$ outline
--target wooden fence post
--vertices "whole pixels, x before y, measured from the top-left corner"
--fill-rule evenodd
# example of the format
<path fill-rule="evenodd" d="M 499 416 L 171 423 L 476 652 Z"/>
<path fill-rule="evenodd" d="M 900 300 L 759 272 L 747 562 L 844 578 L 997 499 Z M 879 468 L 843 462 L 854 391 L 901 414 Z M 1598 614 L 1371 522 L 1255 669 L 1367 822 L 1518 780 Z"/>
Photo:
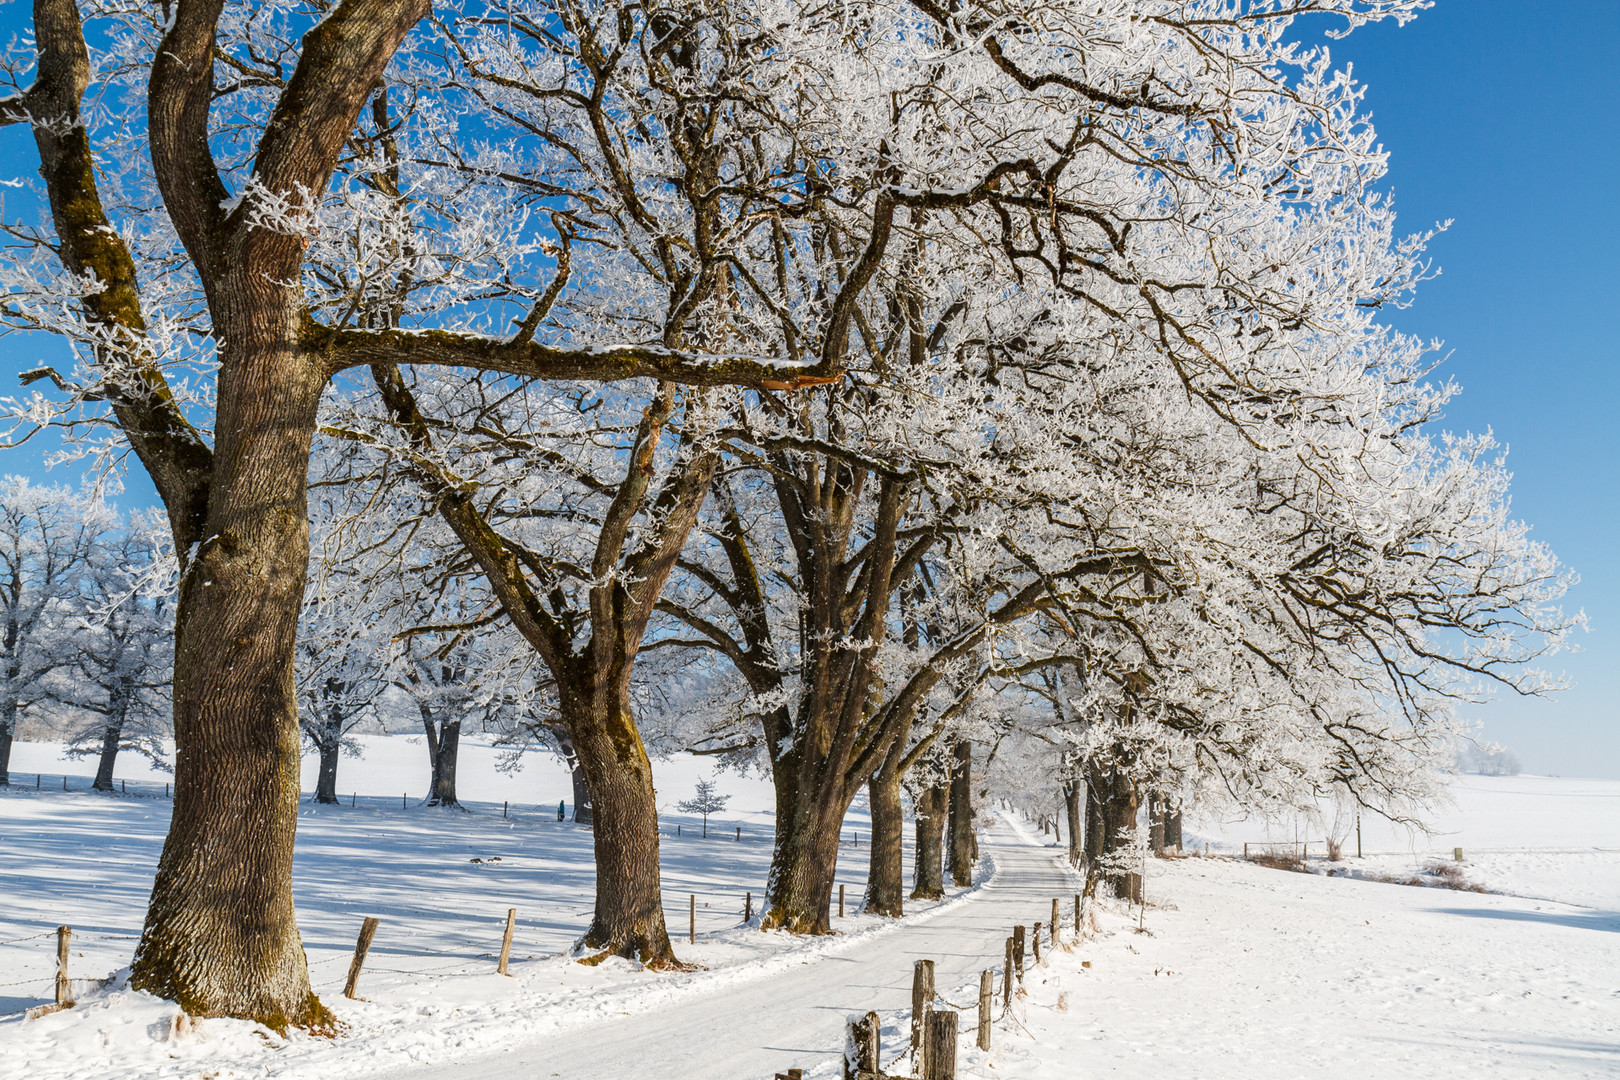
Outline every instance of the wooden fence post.
<path fill-rule="evenodd" d="M 864 1075 L 878 1075 L 880 1068 L 881 1038 L 881 1019 L 877 1013 L 870 1011 L 863 1015 L 850 1020 L 846 1049 L 844 1075 L 846 1080 L 855 1080 Z"/>
<path fill-rule="evenodd" d="M 516 908 L 508 909 L 498 965 L 498 974 L 507 975 L 510 952 L 515 928 Z"/>
<path fill-rule="evenodd" d="M 1454 861 L 1460 863 L 1464 861 L 1463 850 L 1461 847 L 1456 847 L 1453 854 L 1454 858 Z"/>
<path fill-rule="evenodd" d="M 1052 899 L 1051 918 L 1049 925 L 1051 938 L 1051 944 L 1055 947 L 1058 943 L 1058 938 L 1060 926 L 1060 912 L 1059 901 L 1056 897 Z"/>
<path fill-rule="evenodd" d="M 956 1011 L 940 1010 L 930 1014 L 925 1041 L 922 1080 L 956 1080 L 958 1017 Z"/>
<path fill-rule="evenodd" d="M 839 886 L 838 907 L 838 917 L 841 918 L 845 917 L 845 893 L 846 885 L 841 883 Z"/>
<path fill-rule="evenodd" d="M 741 830 L 739 825 L 736 829 L 736 841 L 740 843 L 741 835 Z"/>
<path fill-rule="evenodd" d="M 1024 975 L 1024 962 L 1026 938 L 1026 928 L 1022 925 L 1014 926 L 1013 941 L 1013 957 L 1019 983 L 1022 983 Z"/>
<path fill-rule="evenodd" d="M 1003 984 L 1004 1006 L 1010 1006 L 1013 988 L 1014 966 L 1014 938 L 1010 936 L 1006 939 L 1005 948 L 1005 958 L 1003 974 Z"/>
<path fill-rule="evenodd" d="M 695 894 L 691 894 L 689 898 L 689 944 L 695 944 Z"/>
<path fill-rule="evenodd" d="M 1038 921 L 1033 924 L 1032 946 L 1033 944 L 1033 963 L 1037 966 L 1040 962 L 1041 932 L 1042 924 Z"/>
<path fill-rule="evenodd" d="M 991 970 L 985 969 L 981 974 L 978 1010 L 977 1045 L 979 1049 L 987 1051 L 991 1048 L 991 1014 L 994 991 L 994 976 Z"/>
<path fill-rule="evenodd" d="M 917 960 L 914 964 L 914 976 L 912 992 L 911 1047 L 914 1053 L 922 1046 L 924 1034 L 924 1021 L 934 996 L 934 962 L 930 960 Z"/>
<path fill-rule="evenodd" d="M 57 929 L 57 947 L 58 969 L 55 982 L 55 1002 L 60 1007 L 67 1007 L 74 1003 L 67 971 L 72 930 L 69 926 L 63 925 Z"/>
<path fill-rule="evenodd" d="M 1082 934 L 1082 894 L 1075 894 L 1074 899 L 1074 920 L 1075 938 L 1077 943 L 1081 940 Z"/>
<path fill-rule="evenodd" d="M 503 819 L 506 819 L 508 816 L 509 804 L 507 801 L 503 800 Z"/>
<path fill-rule="evenodd" d="M 745 922 L 751 921 L 751 891 L 745 894 L 745 907 L 744 916 Z"/>
<path fill-rule="evenodd" d="M 366 917 L 363 922 L 351 963 L 344 991 L 344 997 L 355 999 L 358 979 L 379 923 L 376 917 Z"/>

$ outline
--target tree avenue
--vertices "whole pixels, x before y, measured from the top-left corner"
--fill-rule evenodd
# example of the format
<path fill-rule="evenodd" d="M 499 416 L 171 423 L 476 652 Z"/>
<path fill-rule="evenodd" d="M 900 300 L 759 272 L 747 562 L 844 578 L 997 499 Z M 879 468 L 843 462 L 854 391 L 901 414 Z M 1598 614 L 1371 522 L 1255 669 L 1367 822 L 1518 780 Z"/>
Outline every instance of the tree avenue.
<path fill-rule="evenodd" d="M 202 0 L 105 16 L 89 49 L 74 0 L 36 0 L 33 80 L 0 114 L 34 131 L 52 224 L 0 257 L 8 324 L 63 335 L 78 359 L 11 411 L 21 432 L 56 426 L 72 451 L 107 464 L 128 446 L 158 487 L 180 565 L 173 689 L 177 795 L 132 980 L 195 1013 L 324 1028 L 331 1019 L 311 992 L 291 901 L 301 725 L 322 755 L 320 798 L 335 799 L 337 756 L 353 719 L 388 682 L 415 698 L 432 747 L 435 801 L 454 805 L 456 739 L 477 708 L 566 752 L 589 793 L 597 870 L 595 911 L 577 954 L 678 965 L 664 922 L 651 750 L 681 747 L 771 769 L 778 821 L 763 926 L 825 933 L 843 815 L 863 788 L 874 810 L 868 911 L 901 913 L 902 790 L 917 806 L 918 898 L 971 878 L 974 805 L 989 787 L 1034 809 L 1061 796 L 1098 880 L 1133 842 L 1141 802 L 1302 806 L 1324 791 L 1395 816 L 1415 814 L 1458 727 L 1451 710 L 1492 683 L 1531 694 L 1555 685 L 1530 666 L 1576 624 L 1555 607 L 1569 575 L 1507 515 L 1506 472 L 1489 439 L 1432 436 L 1450 389 L 1429 383 L 1426 348 L 1377 322 L 1427 274 L 1422 236 L 1401 238 L 1379 185 L 1385 164 L 1353 83 L 1284 33 L 1295 14 L 1405 21 L 1422 0 L 1028 2 L 801 5 L 755 0 L 676 5 L 507 0 L 430 11 L 424 0 L 245 6 Z"/>

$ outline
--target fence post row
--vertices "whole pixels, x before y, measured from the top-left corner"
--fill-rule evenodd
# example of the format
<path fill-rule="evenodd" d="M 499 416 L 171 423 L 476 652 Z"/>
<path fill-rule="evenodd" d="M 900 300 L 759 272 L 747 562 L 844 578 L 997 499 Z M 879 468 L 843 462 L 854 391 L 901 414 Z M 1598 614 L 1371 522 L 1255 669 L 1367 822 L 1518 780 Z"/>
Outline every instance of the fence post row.
<path fill-rule="evenodd" d="M 1014 965 L 1014 938 L 1010 935 L 1005 941 L 1005 959 L 1003 973 L 1004 1006 L 1010 1007 L 1013 989 Z"/>
<path fill-rule="evenodd" d="M 911 1040 L 911 1050 L 914 1055 L 922 1047 L 924 1032 L 924 1019 L 934 997 L 934 962 L 930 960 L 917 960 L 914 964 L 914 975 L 912 993 Z"/>
<path fill-rule="evenodd" d="M 923 1059 L 922 1080 L 955 1080 L 958 1030 L 958 1013 L 948 1010 L 940 1010 L 929 1013 Z"/>
<path fill-rule="evenodd" d="M 344 991 L 344 996 L 352 999 L 356 997 L 358 979 L 379 923 L 376 917 L 366 917 L 363 922 L 351 963 Z"/>
<path fill-rule="evenodd" d="M 994 976 L 992 970 L 986 969 L 981 974 L 978 1008 L 977 1045 L 980 1050 L 988 1051 L 991 1047 L 991 1014 L 994 991 Z"/>
<path fill-rule="evenodd" d="M 853 1018 L 849 1021 L 844 1064 L 844 1080 L 853 1080 L 880 1075 L 881 1045 L 881 1019 L 876 1012 L 869 1011 L 862 1016 Z"/>
<path fill-rule="evenodd" d="M 60 1007 L 67 1007 L 73 1004 L 71 987 L 67 972 L 71 937 L 72 932 L 70 926 L 62 925 L 57 928 L 57 948 L 58 968 L 55 984 L 55 1004 Z"/>
<path fill-rule="evenodd" d="M 513 939 L 517 909 L 512 908 L 508 910 L 501 948 L 498 966 L 498 974 L 507 975 L 510 952 Z"/>

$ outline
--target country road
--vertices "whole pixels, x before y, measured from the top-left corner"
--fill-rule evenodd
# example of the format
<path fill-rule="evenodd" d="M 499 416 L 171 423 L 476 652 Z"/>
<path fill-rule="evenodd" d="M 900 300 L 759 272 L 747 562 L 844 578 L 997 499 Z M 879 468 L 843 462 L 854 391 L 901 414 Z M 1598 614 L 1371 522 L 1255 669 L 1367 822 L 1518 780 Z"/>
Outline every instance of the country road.
<path fill-rule="evenodd" d="M 655 1011 L 569 1028 L 500 1053 L 448 1060 L 424 1067 L 390 1069 L 373 1074 L 391 1080 L 525 1080 L 554 1076 L 575 1080 L 619 1080 L 637 1076 L 673 1080 L 764 1080 L 790 1067 L 811 1068 L 835 1059 L 843 1044 L 845 1018 L 852 1013 L 909 1008 L 913 961 L 926 958 L 936 962 L 936 984 L 942 995 L 976 979 L 984 968 L 998 966 L 1011 925 L 1048 919 L 1052 897 L 1071 897 L 1076 888 L 1053 848 L 1040 845 L 1002 817 L 987 815 L 980 848 L 993 872 L 989 882 L 951 906 L 844 953 L 816 957 L 797 968 L 686 995 Z"/>

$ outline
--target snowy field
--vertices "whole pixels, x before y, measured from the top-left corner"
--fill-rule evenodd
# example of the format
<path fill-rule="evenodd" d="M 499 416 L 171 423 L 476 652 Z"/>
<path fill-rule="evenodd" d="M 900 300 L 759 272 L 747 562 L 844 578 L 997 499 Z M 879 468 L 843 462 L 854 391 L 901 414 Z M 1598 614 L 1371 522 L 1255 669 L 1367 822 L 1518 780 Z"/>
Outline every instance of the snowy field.
<path fill-rule="evenodd" d="M 500 1073 L 456 1064 L 511 1050 L 512 1075 L 550 1075 L 546 1061 L 626 1015 L 674 1017 L 732 998 L 759 1011 L 706 1037 L 771 1051 L 759 1060 L 832 1074 L 842 1006 L 877 1007 L 898 1032 L 911 955 L 971 938 L 958 967 L 997 966 L 992 947 L 1010 923 L 1046 917 L 1036 898 L 1073 891 L 1036 831 L 1005 822 L 988 848 L 1001 869 L 989 885 L 917 911 L 899 926 L 853 914 L 864 884 L 868 821 L 859 803 L 848 819 L 839 875 L 852 904 L 837 937 L 810 942 L 742 927 L 743 893 L 760 894 L 769 859 L 771 789 L 761 778 L 718 777 L 732 801 L 702 839 L 696 819 L 672 810 L 712 768 L 700 759 L 657 763 L 666 909 L 679 954 L 705 970 L 654 976 L 617 961 L 587 970 L 561 955 L 588 923 L 593 888 L 588 830 L 555 819 L 569 779 L 553 757 L 535 754 L 507 774 L 493 749 L 464 742 L 460 778 L 467 813 L 420 807 L 428 765 L 419 739 L 373 739 L 339 770 L 346 805 L 303 809 L 294 888 L 316 989 L 351 1027 L 348 1039 L 276 1038 L 237 1021 L 207 1021 L 176 1032 L 173 1007 L 141 994 L 79 982 L 80 1007 L 32 1021 L 0 1018 L 0 1077 L 443 1077 Z M 1267 870 L 1214 857 L 1151 862 L 1144 935 L 1122 908 L 1100 910 L 1095 936 L 1036 972 L 989 1055 L 964 1049 L 963 1076 L 1039 1078 L 1152 1071 L 1156 1076 L 1620 1076 L 1620 781 L 1467 777 L 1433 838 L 1363 834 L 1368 858 L 1350 861 L 1357 873 L 1400 873 L 1463 845 L 1465 875 L 1501 894 L 1453 892 Z M 22 743 L 13 750 L 13 787 L 0 796 L 0 1013 L 49 1000 L 57 924 L 74 926 L 73 976 L 91 981 L 128 964 L 169 814 L 161 774 L 130 771 L 129 795 L 89 794 L 87 766 L 61 761 L 56 746 Z M 339 993 L 355 933 L 366 914 L 383 920 L 355 1003 Z M 1267 832 L 1249 823 L 1189 823 L 1189 848 L 1224 851 Z M 519 909 L 511 979 L 493 973 L 506 908 Z M 686 943 L 688 894 L 698 895 L 697 944 Z M 660 1076 L 714 1076 L 672 1058 Z M 875 1005 L 838 992 L 842 986 L 870 988 Z"/>

